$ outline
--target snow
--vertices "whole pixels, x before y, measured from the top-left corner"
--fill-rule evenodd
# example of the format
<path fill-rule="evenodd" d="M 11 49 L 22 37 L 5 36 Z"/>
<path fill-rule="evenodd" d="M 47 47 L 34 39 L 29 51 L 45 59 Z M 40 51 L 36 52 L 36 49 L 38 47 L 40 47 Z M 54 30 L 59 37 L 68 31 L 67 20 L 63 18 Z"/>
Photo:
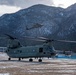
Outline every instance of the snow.
<path fill-rule="evenodd" d="M 60 15 L 63 16 L 64 16 L 63 12 L 61 12 Z"/>
<path fill-rule="evenodd" d="M 10 74 L 15 75 L 20 75 L 21 73 L 25 73 L 21 75 L 26 75 L 24 74 L 29 75 L 29 74 L 32 75 L 36 75 L 36 73 L 39 73 L 39 75 L 45 74 L 46 75 L 51 75 L 49 74 L 53 73 L 53 75 L 61 75 L 59 74 L 64 75 L 76 75 L 76 60 L 72 59 L 63 59 L 59 58 L 61 59 L 54 58 L 50 58 L 50 59 L 45 58 L 44 57 L 43 62 L 38 62 L 38 59 L 34 59 L 33 57 L 33 62 L 29 62 L 29 59 L 24 59 L 20 61 L 17 60 L 19 59 L 12 58 L 12 60 L 10 61 L 6 60 L 8 59 L 8 56 L 4 53 L 0 53 L 0 75 L 12 75 Z"/>
<path fill-rule="evenodd" d="M 8 73 L 0 73 L 0 75 L 11 75 Z"/>
<path fill-rule="evenodd" d="M 10 66 L 0 66 L 0 69 L 11 68 L 16 67 L 18 66 L 14 66 L 12 65 Z"/>

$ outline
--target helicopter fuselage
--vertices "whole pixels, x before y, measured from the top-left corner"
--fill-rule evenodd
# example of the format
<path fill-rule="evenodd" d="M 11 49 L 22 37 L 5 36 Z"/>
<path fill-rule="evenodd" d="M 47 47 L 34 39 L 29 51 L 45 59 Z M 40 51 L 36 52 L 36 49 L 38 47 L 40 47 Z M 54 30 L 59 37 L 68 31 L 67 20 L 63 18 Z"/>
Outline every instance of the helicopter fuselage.
<path fill-rule="evenodd" d="M 37 58 L 46 57 L 50 57 L 55 56 L 55 51 L 51 48 L 53 47 L 49 47 L 42 45 L 39 45 L 35 46 L 24 46 L 16 48 L 7 48 L 6 52 L 9 57 L 14 58 Z"/>

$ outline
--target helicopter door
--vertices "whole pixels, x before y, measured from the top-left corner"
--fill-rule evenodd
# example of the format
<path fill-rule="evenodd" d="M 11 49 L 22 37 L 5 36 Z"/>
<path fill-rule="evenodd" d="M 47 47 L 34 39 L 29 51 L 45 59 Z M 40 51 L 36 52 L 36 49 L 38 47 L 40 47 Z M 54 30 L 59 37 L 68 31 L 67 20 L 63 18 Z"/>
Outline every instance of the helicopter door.
<path fill-rule="evenodd" d="M 43 52 L 43 48 L 39 48 L 39 53 L 42 53 Z"/>

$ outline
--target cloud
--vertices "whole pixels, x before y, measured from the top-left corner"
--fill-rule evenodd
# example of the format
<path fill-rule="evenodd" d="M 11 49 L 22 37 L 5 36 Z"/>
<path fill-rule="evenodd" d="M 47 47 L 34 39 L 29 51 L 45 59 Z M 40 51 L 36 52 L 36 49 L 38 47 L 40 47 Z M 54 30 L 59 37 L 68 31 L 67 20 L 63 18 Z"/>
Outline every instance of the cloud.
<path fill-rule="evenodd" d="M 55 6 L 60 7 L 66 8 L 71 5 L 75 3 L 76 3 L 76 0 L 53 0 Z"/>
<path fill-rule="evenodd" d="M 21 9 L 20 7 L 13 6 L 1 5 L 0 6 L 0 16 L 7 13 L 13 13 Z"/>
<path fill-rule="evenodd" d="M 39 4 L 52 5 L 53 4 L 53 0 L 0 0 L 0 5 L 8 5 L 15 6 L 23 8 L 26 8 L 33 5 L 38 4 Z"/>
<path fill-rule="evenodd" d="M 36 4 L 44 4 L 44 5 L 49 5 L 49 6 L 64 7 L 65 8 L 74 3 L 76 3 L 76 0 L 68 0 L 66 1 L 66 0 L 0 0 L 0 15 L 5 14 L 5 13 L 13 13 L 21 9 L 27 8 L 33 5 L 36 5 Z M 67 2 L 68 1 L 68 2 Z"/>
<path fill-rule="evenodd" d="M 21 9 L 22 7 L 22 9 L 27 8 L 33 5 L 39 4 L 50 5 L 48 6 L 53 5 L 53 1 L 51 0 L 0 0 L 0 17 L 2 14 L 9 13 L 13 13 Z"/>
<path fill-rule="evenodd" d="M 15 6 L 23 8 L 26 8 L 36 4 L 43 4 L 51 6 L 51 5 L 55 6 L 59 7 L 58 6 L 62 7 L 66 7 L 74 3 L 76 3 L 76 0 L 0 0 L 0 5 L 6 5 Z"/>

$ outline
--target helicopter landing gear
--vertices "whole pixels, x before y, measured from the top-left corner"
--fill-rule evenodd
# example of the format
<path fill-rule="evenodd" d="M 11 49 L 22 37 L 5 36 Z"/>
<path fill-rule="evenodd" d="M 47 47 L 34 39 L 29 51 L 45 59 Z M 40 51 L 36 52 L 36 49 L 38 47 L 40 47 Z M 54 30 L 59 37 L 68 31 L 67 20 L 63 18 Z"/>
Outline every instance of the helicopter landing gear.
<path fill-rule="evenodd" d="M 11 60 L 11 58 L 8 58 L 8 60 Z"/>
<path fill-rule="evenodd" d="M 37 60 L 40 62 L 42 62 L 42 59 Z"/>
<path fill-rule="evenodd" d="M 29 59 L 30 62 L 34 61 L 32 60 L 34 59 Z"/>
<path fill-rule="evenodd" d="M 21 59 L 22 58 L 17 59 L 20 61 Z"/>

